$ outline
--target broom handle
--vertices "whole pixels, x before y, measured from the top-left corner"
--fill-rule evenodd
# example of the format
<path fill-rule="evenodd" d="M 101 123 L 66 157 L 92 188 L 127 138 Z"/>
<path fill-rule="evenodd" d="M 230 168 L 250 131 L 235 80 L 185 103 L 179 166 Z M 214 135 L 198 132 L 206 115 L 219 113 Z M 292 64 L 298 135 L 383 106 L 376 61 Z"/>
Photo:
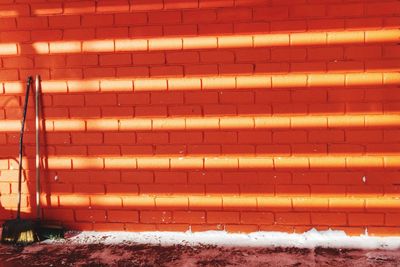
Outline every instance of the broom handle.
<path fill-rule="evenodd" d="M 21 201 L 21 194 L 22 174 L 22 165 L 23 145 L 23 139 L 25 124 L 27 110 L 29 95 L 29 90 L 31 85 L 32 79 L 31 75 L 30 77 L 29 75 L 27 82 L 25 100 L 24 104 L 23 117 L 20 135 L 19 146 L 19 162 L 18 183 L 18 200 L 17 215 L 17 219 L 20 219 Z"/>
<path fill-rule="evenodd" d="M 37 208 L 36 213 L 37 219 L 40 220 L 41 216 L 40 191 L 41 191 L 40 184 L 40 130 L 40 117 L 39 119 L 40 99 L 39 95 L 40 93 L 40 75 L 36 75 L 35 80 L 35 100 L 36 132 L 36 204 Z"/>

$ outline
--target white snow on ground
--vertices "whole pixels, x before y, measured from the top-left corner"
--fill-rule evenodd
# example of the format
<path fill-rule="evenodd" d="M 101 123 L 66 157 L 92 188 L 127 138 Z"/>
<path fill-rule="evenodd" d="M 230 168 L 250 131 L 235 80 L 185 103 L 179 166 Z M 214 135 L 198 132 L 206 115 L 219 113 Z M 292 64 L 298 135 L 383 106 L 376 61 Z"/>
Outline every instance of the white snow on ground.
<path fill-rule="evenodd" d="M 257 232 L 246 234 L 240 234 L 228 233 L 224 231 L 190 232 L 141 232 L 137 233 L 131 232 L 81 232 L 64 240 L 48 240 L 43 243 L 62 243 L 64 242 L 74 244 L 127 244 L 132 243 L 136 244 L 171 245 L 214 245 L 228 247 L 287 247 L 310 248 L 320 247 L 335 248 L 374 249 L 380 249 L 391 250 L 400 249 L 400 236 L 394 237 L 380 237 L 364 235 L 358 236 L 348 236 L 342 231 L 333 230 L 319 231 L 313 229 L 302 234 L 291 234 L 279 232 Z"/>

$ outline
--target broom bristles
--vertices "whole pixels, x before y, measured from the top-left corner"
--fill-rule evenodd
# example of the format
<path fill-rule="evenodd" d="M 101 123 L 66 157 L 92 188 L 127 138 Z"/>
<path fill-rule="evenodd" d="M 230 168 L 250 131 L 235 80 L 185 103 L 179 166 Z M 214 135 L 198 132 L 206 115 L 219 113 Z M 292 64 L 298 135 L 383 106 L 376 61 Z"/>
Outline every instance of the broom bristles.
<path fill-rule="evenodd" d="M 14 220 L 6 221 L 3 225 L 1 242 L 6 243 L 11 243 L 19 245 L 24 245 L 39 241 L 39 238 L 37 232 L 37 223 L 33 221 L 23 220 L 16 219 Z"/>

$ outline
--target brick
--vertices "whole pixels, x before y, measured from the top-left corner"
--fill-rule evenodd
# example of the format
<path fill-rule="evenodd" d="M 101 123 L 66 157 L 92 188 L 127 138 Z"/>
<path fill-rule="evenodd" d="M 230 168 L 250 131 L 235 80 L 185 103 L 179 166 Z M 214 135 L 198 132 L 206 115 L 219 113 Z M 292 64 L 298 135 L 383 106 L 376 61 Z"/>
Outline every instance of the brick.
<path fill-rule="evenodd" d="M 131 56 L 128 54 L 114 54 L 112 55 L 100 55 L 99 59 L 100 61 L 100 65 L 108 66 L 111 65 L 130 65 L 132 62 Z"/>
<path fill-rule="evenodd" d="M 254 8 L 253 14 L 254 16 L 254 20 L 265 20 L 267 21 L 281 19 L 285 19 L 289 17 L 289 12 L 288 7 L 284 6 L 274 6 L 270 7 L 260 7 Z"/>
<path fill-rule="evenodd" d="M 107 217 L 106 214 L 107 213 L 103 210 L 85 210 L 77 209 L 79 210 L 75 210 L 75 215 L 76 221 L 83 222 L 105 222 Z"/>
<path fill-rule="evenodd" d="M 199 211 L 176 211 L 174 212 L 173 213 L 173 222 L 176 223 L 189 223 L 194 224 L 199 223 L 197 224 L 202 224 L 206 222 L 206 217 L 205 212 Z"/>
<path fill-rule="evenodd" d="M 345 166 L 345 158 L 341 157 L 325 157 L 322 161 L 320 158 L 314 157 L 312 158 L 310 158 L 310 168 L 313 169 L 323 169 L 328 168 L 326 169 L 333 168 L 344 168 Z"/>
<path fill-rule="evenodd" d="M 295 46 L 314 45 L 325 45 L 327 42 L 327 34 L 325 33 L 292 33 L 294 34 L 290 34 L 290 45 Z"/>
<path fill-rule="evenodd" d="M 157 209 L 166 210 L 178 210 L 187 209 L 188 207 L 188 198 L 186 197 L 156 197 L 155 199 L 156 207 Z"/>
<path fill-rule="evenodd" d="M 386 2 L 370 3 L 366 4 L 366 15 L 387 15 L 396 14 L 399 10 L 400 9 L 399 4 L 395 1 L 388 1 L 390 2 Z"/>
<path fill-rule="evenodd" d="M 189 183 L 207 184 L 208 183 L 221 183 L 222 179 L 221 178 L 221 174 L 218 172 L 189 172 Z"/>
<path fill-rule="evenodd" d="M 160 25 L 156 25 L 158 26 L 133 26 L 129 28 L 129 32 L 130 36 L 141 37 L 147 37 L 162 36 L 163 34 L 163 27 Z"/>
<path fill-rule="evenodd" d="M 399 202 L 395 199 L 389 198 L 368 198 L 370 199 L 366 199 L 366 210 L 369 212 L 388 212 L 390 211 L 395 212 L 399 210 L 398 203 Z"/>
<path fill-rule="evenodd" d="M 150 53 L 143 54 L 141 53 L 133 54 L 132 58 L 134 64 L 145 65 L 153 65 L 155 64 L 159 65 L 161 64 L 165 64 L 165 57 L 164 53 L 154 52 Z"/>
<path fill-rule="evenodd" d="M 272 76 L 272 88 L 279 88 L 298 87 L 306 87 L 307 81 L 307 76 L 305 75 L 296 74 L 292 74 L 290 75 L 280 75 Z"/>
<path fill-rule="evenodd" d="M 241 210 L 249 210 L 247 211 L 255 210 L 257 206 L 257 202 L 255 197 L 223 197 L 223 209 L 226 210 L 236 210 L 234 211 Z"/>
<path fill-rule="evenodd" d="M 314 131 L 310 131 L 308 134 L 308 138 L 309 142 L 316 143 L 333 143 L 344 142 L 345 140 L 345 135 L 344 131 L 340 130 L 326 130 L 328 131 L 322 130 L 316 130 Z"/>
<path fill-rule="evenodd" d="M 76 15 L 66 15 L 62 16 L 53 16 L 49 17 L 49 27 L 52 28 L 66 28 L 79 27 L 80 25 L 80 17 Z"/>
<path fill-rule="evenodd" d="M 275 215 L 275 219 L 277 223 L 277 224 L 290 225 L 306 225 L 311 223 L 310 213 L 303 213 L 297 212 L 295 213 L 276 213 Z"/>
<path fill-rule="evenodd" d="M 148 41 L 144 39 L 124 39 L 120 40 L 115 40 L 115 50 L 119 52 L 122 51 L 128 51 L 126 52 L 135 51 L 146 51 L 148 48 Z M 134 58 L 134 63 L 135 61 L 135 59 Z M 135 55 L 133 57 L 135 58 Z"/>
<path fill-rule="evenodd" d="M 122 199 L 119 197 L 113 196 L 109 196 L 103 195 L 105 196 L 91 196 L 90 199 L 91 205 L 94 207 L 98 207 L 98 208 L 102 207 L 113 208 L 118 208 L 122 207 Z"/>
<path fill-rule="evenodd" d="M 30 31 L 3 31 L 1 32 L 0 33 L 0 40 L 3 42 L 25 42 L 30 40 Z M 1 25 L 3 25 L 3 28 L 6 24 L 6 22 L 1 19 L 0 20 Z M 14 22 L 14 20 L 11 21 Z"/>
<path fill-rule="evenodd" d="M 134 81 L 134 91 L 144 91 L 163 90 L 167 90 L 167 80 L 163 79 L 148 79 L 144 80 L 139 79 L 135 80 Z"/>
<path fill-rule="evenodd" d="M 118 210 L 108 210 L 107 213 L 107 218 L 109 222 L 114 222 L 119 223 L 123 222 L 126 223 L 130 223 L 135 222 L 135 223 L 139 222 L 139 215 L 138 211 Z"/>
<path fill-rule="evenodd" d="M 85 95 L 85 105 L 88 106 L 111 106 L 116 105 L 117 101 L 117 97 L 116 94 L 107 94 L 103 93 L 105 94 L 97 94 L 89 95 Z"/>
<path fill-rule="evenodd" d="M 149 24 L 164 24 L 162 25 L 169 24 L 179 24 L 181 21 L 181 15 L 179 11 L 165 11 L 159 12 L 155 11 L 148 14 L 148 19 Z"/>
<path fill-rule="evenodd" d="M 90 180 L 91 183 L 108 183 L 119 182 L 121 181 L 120 177 L 121 175 L 119 171 L 107 171 L 102 170 L 98 171 L 93 171 L 89 172 Z"/>
<path fill-rule="evenodd" d="M 197 33 L 197 25 L 168 25 L 164 26 L 164 35 L 173 36 L 181 35 L 184 36 L 189 36 L 196 35 Z"/>
<path fill-rule="evenodd" d="M 204 168 L 208 170 L 209 169 L 237 169 L 238 167 L 238 159 L 236 158 L 208 158 L 208 157 L 204 159 Z"/>
<path fill-rule="evenodd" d="M 217 38 L 215 37 L 184 37 L 182 38 L 183 42 L 183 49 L 208 49 L 217 48 Z"/>
<path fill-rule="evenodd" d="M 194 63 L 199 62 L 199 54 L 196 52 L 168 52 L 170 53 L 166 53 L 166 59 L 167 63 L 175 64 L 190 63 Z"/>
<path fill-rule="evenodd" d="M 100 184 L 79 184 L 79 185 L 74 187 L 74 192 L 78 194 L 86 194 L 90 195 L 95 194 L 104 194 L 105 192 L 105 186 Z M 87 198 L 87 203 L 89 203 L 89 198 Z M 74 197 L 73 195 L 72 198 Z M 85 200 L 86 202 L 86 199 Z"/>
<path fill-rule="evenodd" d="M 327 211 L 328 209 L 328 199 L 326 198 L 318 198 L 314 197 L 308 198 L 297 198 L 297 197 L 292 199 L 293 207 L 294 211 Z"/>
<path fill-rule="evenodd" d="M 324 17 L 326 14 L 326 6 L 324 5 L 311 4 L 307 5 L 296 5 L 292 7 L 290 7 L 289 11 L 289 15 L 290 17 L 301 18 Z"/>
<path fill-rule="evenodd" d="M 147 67 L 124 67 L 120 68 L 117 68 L 117 71 L 116 76 L 119 77 L 149 77 L 149 68 Z"/>
<path fill-rule="evenodd" d="M 240 216 L 241 222 L 241 223 L 250 224 L 264 224 L 262 225 L 273 224 L 274 222 L 274 217 L 273 213 L 265 212 L 242 212 Z"/>
<path fill-rule="evenodd" d="M 35 56 L 34 60 L 35 64 L 35 67 L 65 67 L 66 61 L 65 62 L 65 57 L 60 55 L 49 55 L 51 56 L 45 55 L 38 55 L 40 56 Z"/>
<path fill-rule="evenodd" d="M 81 95 L 55 95 L 57 96 L 53 96 L 53 102 L 55 106 L 83 106 L 84 104 L 84 97 Z"/>
<path fill-rule="evenodd" d="M 142 13 L 137 12 L 133 13 L 127 13 L 115 14 L 115 24 L 121 26 L 139 25 L 148 23 L 147 22 L 147 15 L 146 13 Z"/>
<path fill-rule="evenodd" d="M 308 158 L 302 157 L 277 157 L 279 158 L 274 158 L 274 168 L 277 169 L 288 169 L 286 168 L 293 169 L 308 169 L 310 164 Z"/>
<path fill-rule="evenodd" d="M 155 231 L 157 230 L 156 225 L 152 224 L 143 224 L 137 223 L 129 224 L 131 223 L 126 223 L 125 226 L 125 230 L 127 231 L 136 232 L 151 231 Z"/>
<path fill-rule="evenodd" d="M 213 90 L 214 89 L 218 90 L 225 89 L 234 89 L 236 86 L 236 82 L 234 77 L 209 77 L 211 78 L 206 77 L 202 79 L 202 88 L 205 90 L 209 90 L 209 89 Z"/>
<path fill-rule="evenodd" d="M 74 217 L 73 210 L 71 209 L 62 209 L 58 208 L 56 209 L 44 209 L 43 212 L 43 217 L 48 220 L 51 220 L 60 221 L 58 220 L 70 222 L 74 221 Z"/>
<path fill-rule="evenodd" d="M 104 161 L 104 165 L 106 169 L 135 169 L 137 166 L 137 160 L 134 158 L 129 158 L 123 157 L 125 158 L 105 158 Z"/>
<path fill-rule="evenodd" d="M 48 15 L 52 15 L 61 14 L 63 11 L 62 4 L 60 3 L 40 3 L 38 4 L 32 4 L 31 7 L 32 14 L 38 16 Z"/>
<path fill-rule="evenodd" d="M 384 214 L 374 213 L 366 214 L 368 213 L 352 213 L 348 215 L 349 226 L 362 226 L 379 225 L 383 225 L 384 221 Z"/>
<path fill-rule="evenodd" d="M 134 133 L 124 133 L 119 132 L 117 133 L 104 133 L 104 143 L 107 144 L 116 144 L 114 145 L 121 144 L 134 144 L 136 141 L 136 137 Z"/>
<path fill-rule="evenodd" d="M 225 63 L 233 63 L 234 61 L 234 53 L 230 51 L 204 51 L 200 52 L 200 61 L 206 63 L 220 63 L 218 64 Z"/>
<path fill-rule="evenodd" d="M 214 76 L 218 74 L 218 65 L 215 64 L 211 65 L 206 64 L 208 65 L 201 64 L 203 65 L 185 65 L 184 67 L 185 73 L 186 75 L 195 76 L 199 76 L 212 75 Z"/>
<path fill-rule="evenodd" d="M 143 169 L 141 170 L 150 169 L 167 169 L 170 167 L 170 163 L 168 158 L 162 158 L 152 157 L 154 158 L 148 157 L 142 157 L 137 159 L 137 163 L 138 169 Z"/>
<path fill-rule="evenodd" d="M 241 74 L 248 75 L 253 73 L 254 71 L 254 66 L 251 64 L 221 64 L 219 67 L 219 73 L 223 75 L 230 75 Z"/>
<path fill-rule="evenodd" d="M 218 10 L 217 11 L 217 17 L 218 21 L 225 22 L 231 22 L 248 21 L 252 19 L 252 11 L 250 8 L 242 7 L 241 8 L 237 7 L 235 8 L 226 8 Z"/>
<path fill-rule="evenodd" d="M 323 225 L 334 226 L 332 225 L 339 226 L 343 226 L 347 224 L 347 217 L 345 213 L 311 213 L 311 223 L 315 225 Z"/>
<path fill-rule="evenodd" d="M 317 87 L 340 86 L 344 86 L 345 82 L 345 75 L 341 74 L 309 74 L 308 76 L 308 80 L 307 82 L 309 87 Z"/>
<path fill-rule="evenodd" d="M 155 207 L 155 202 L 154 197 L 150 197 L 141 195 L 142 196 L 124 196 L 122 197 L 123 201 L 123 207 L 126 208 L 130 208 L 134 209 L 145 210 L 154 209 Z"/>
<path fill-rule="evenodd" d="M 72 133 L 71 136 L 73 145 L 74 144 L 99 144 L 103 142 L 103 135 L 100 133 Z"/>
<path fill-rule="evenodd" d="M 78 2 L 70 2 L 64 3 L 64 13 L 67 14 L 77 14 L 94 13 L 95 11 L 95 3 L 94 3 L 91 1 L 80 1 Z"/>
<path fill-rule="evenodd" d="M 150 70 L 150 76 L 153 77 L 181 77 L 184 75 L 183 68 L 182 66 L 161 66 L 159 67 L 151 67 Z"/>
<path fill-rule="evenodd" d="M 41 29 L 48 28 L 48 18 L 46 17 L 20 17 L 16 19 L 17 23 L 17 27 L 21 29 L 30 29 L 28 30 L 37 29 Z"/>
<path fill-rule="evenodd" d="M 293 173 L 293 184 L 327 184 L 328 182 L 328 173 L 322 172 L 295 172 L 297 173 Z"/>
<path fill-rule="evenodd" d="M 400 32 L 397 30 L 392 30 L 388 29 L 390 30 L 370 31 L 366 31 L 365 34 L 365 42 L 368 43 L 392 42 L 396 42 L 399 38 L 399 36 Z"/>
<path fill-rule="evenodd" d="M 244 63 L 264 62 L 271 58 L 270 57 L 270 51 L 266 49 L 254 48 L 250 49 L 238 49 L 235 53 L 236 62 L 240 62 L 241 63 L 246 62 Z"/>
<path fill-rule="evenodd" d="M 5 30 L 14 30 L 18 27 L 17 26 L 15 18 L 0 18 L 0 22 L 1 24 L 0 29 Z"/>
<path fill-rule="evenodd" d="M 360 16 L 364 15 L 364 9 L 363 4 L 359 3 L 355 3 L 351 4 L 348 3 L 344 4 L 336 4 L 328 6 L 327 13 L 328 16 L 333 17 L 347 17 L 351 16 L 353 17 Z"/>
<path fill-rule="evenodd" d="M 97 13 L 107 13 L 128 12 L 130 8 L 128 0 L 116 0 L 118 1 L 112 0 L 104 0 L 97 3 L 96 10 Z"/>
<path fill-rule="evenodd" d="M 102 67 L 104 68 L 90 68 L 84 69 L 84 78 L 100 78 L 115 77 L 115 69 L 113 68 L 106 68 Z"/>
<path fill-rule="evenodd" d="M 238 35 L 234 36 L 221 36 L 217 38 L 218 40 L 218 48 L 243 48 L 247 47 L 249 48 L 253 47 L 253 40 L 252 36 L 243 36 Z"/>
<path fill-rule="evenodd" d="M 306 58 L 307 54 L 307 50 L 303 48 L 272 48 L 271 51 L 271 57 L 272 61 L 289 61 L 287 60 L 294 61 L 304 61 Z"/>
<path fill-rule="evenodd" d="M 101 81 L 100 82 L 100 89 L 102 92 L 111 91 L 119 91 L 117 92 L 126 91 L 133 91 L 133 84 L 132 80 L 103 80 Z"/>
<path fill-rule="evenodd" d="M 347 46 L 344 53 L 345 59 L 351 60 L 355 60 L 360 59 L 358 60 L 373 59 L 378 59 L 382 57 L 382 50 L 380 46 L 362 46 L 364 47 L 356 46 Z"/>
<path fill-rule="evenodd" d="M 329 201 L 329 209 L 332 211 L 363 211 L 363 210 L 365 206 L 365 200 L 360 198 L 330 198 Z"/>
<path fill-rule="evenodd" d="M 101 15 L 95 14 L 97 15 L 83 15 L 82 18 L 82 26 L 87 27 L 95 27 L 112 26 L 113 24 L 113 16 L 110 14 L 105 15 Z"/>
<path fill-rule="evenodd" d="M 70 40 L 85 39 L 83 40 L 94 39 L 95 37 L 95 29 L 93 28 L 85 28 L 81 29 L 65 29 L 63 32 L 63 39 L 66 40 Z"/>
<path fill-rule="evenodd" d="M 207 212 L 207 223 L 239 223 L 240 221 L 240 216 L 239 212 L 224 212 L 211 211 Z"/>
<path fill-rule="evenodd" d="M 89 41 L 83 41 L 82 46 L 82 51 L 85 52 L 114 52 L 114 41 L 112 40 L 93 40 Z"/>
<path fill-rule="evenodd" d="M 219 0 L 211 2 L 204 0 L 200 0 L 199 3 L 199 7 L 202 8 L 206 8 L 223 7 L 231 7 L 234 5 L 234 1 L 230 0 Z"/>
<path fill-rule="evenodd" d="M 247 158 L 242 157 L 244 158 L 239 158 L 239 169 L 272 169 L 274 165 L 273 166 L 273 162 L 272 158 L 252 157 L 245 157 Z"/>
<path fill-rule="evenodd" d="M 149 51 L 154 51 L 163 50 L 161 51 L 168 50 L 181 50 L 183 46 L 183 42 L 181 38 L 169 38 L 163 39 L 159 38 L 161 39 L 150 39 L 149 42 L 149 48 L 148 46 Z"/>
<path fill-rule="evenodd" d="M 84 196 L 64 195 L 60 195 L 59 198 L 59 206 L 62 207 L 88 207 L 90 202 L 89 201 L 89 197 Z M 85 188 L 86 185 L 82 185 L 82 189 Z M 89 192 L 84 191 L 84 194 L 88 194 Z M 79 191 L 80 194 L 83 191 Z"/>
<path fill-rule="evenodd" d="M 347 73 L 346 76 L 346 85 L 349 86 L 358 86 L 377 85 L 381 85 L 383 82 L 383 75 L 380 73 Z"/>
<path fill-rule="evenodd" d="M 400 220 L 400 216 L 399 213 L 386 213 L 385 216 L 385 225 L 392 226 L 397 226 Z"/>
<path fill-rule="evenodd" d="M 183 22 L 186 23 L 208 23 L 216 21 L 217 17 L 216 11 L 211 9 L 201 10 L 203 9 L 198 9 L 194 10 L 183 10 L 182 14 Z"/>
<path fill-rule="evenodd" d="M 96 37 L 100 39 L 120 38 L 128 38 L 129 36 L 129 28 L 127 27 L 118 27 L 112 26 L 114 27 L 107 27 L 97 28 L 96 31 Z"/>
<path fill-rule="evenodd" d="M 187 170 L 198 170 L 203 169 L 203 164 L 204 166 L 203 159 L 204 158 L 194 157 L 190 158 L 190 157 L 183 157 L 178 158 L 171 158 L 170 161 L 170 168 L 174 170 L 182 169 Z"/>
<path fill-rule="evenodd" d="M 162 211 L 141 211 L 140 214 L 140 222 L 145 223 L 168 223 L 172 222 L 172 212 Z"/>
<path fill-rule="evenodd" d="M 307 135 L 306 132 L 302 131 L 280 131 L 278 132 L 274 132 L 272 138 L 274 143 L 305 143 L 307 139 Z"/>

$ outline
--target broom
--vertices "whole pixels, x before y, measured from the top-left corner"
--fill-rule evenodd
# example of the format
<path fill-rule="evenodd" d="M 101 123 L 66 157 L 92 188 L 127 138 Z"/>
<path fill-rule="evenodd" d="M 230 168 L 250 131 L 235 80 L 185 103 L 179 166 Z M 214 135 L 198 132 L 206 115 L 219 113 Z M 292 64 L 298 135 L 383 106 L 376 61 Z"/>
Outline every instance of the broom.
<path fill-rule="evenodd" d="M 23 145 L 23 139 L 25 124 L 29 95 L 29 91 L 32 83 L 32 78 L 30 75 L 27 80 L 25 100 L 23 112 L 23 116 L 19 144 L 19 159 L 18 182 L 18 199 L 17 212 L 16 219 L 10 220 L 5 221 L 2 228 L 2 232 L 1 243 L 11 243 L 19 245 L 24 245 L 38 241 L 39 241 L 39 237 L 37 233 L 38 222 L 30 220 L 25 220 L 21 219 L 21 195 L 22 173 L 22 167 Z"/>
<path fill-rule="evenodd" d="M 62 226 L 49 224 L 44 224 L 41 219 L 41 206 L 40 195 L 41 191 L 40 182 L 40 114 L 41 107 L 40 103 L 41 83 L 41 79 L 39 75 L 36 75 L 35 80 L 35 103 L 36 139 L 36 206 L 37 232 L 39 236 L 40 240 L 43 240 L 51 238 L 63 238 L 64 236 L 65 230 Z"/>

